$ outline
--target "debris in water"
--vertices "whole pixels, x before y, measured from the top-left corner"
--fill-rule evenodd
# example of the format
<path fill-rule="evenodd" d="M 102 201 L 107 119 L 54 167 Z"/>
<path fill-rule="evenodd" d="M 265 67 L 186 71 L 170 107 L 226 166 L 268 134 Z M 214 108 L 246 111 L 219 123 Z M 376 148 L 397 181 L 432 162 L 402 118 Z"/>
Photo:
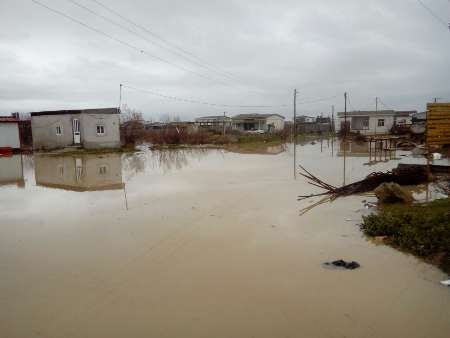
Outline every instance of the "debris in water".
<path fill-rule="evenodd" d="M 355 261 L 347 262 L 341 259 L 330 262 L 326 262 L 325 261 L 324 266 L 331 266 L 345 269 L 352 270 L 356 269 L 360 267 L 360 265 L 359 263 Z"/>
<path fill-rule="evenodd" d="M 449 280 L 445 280 L 440 282 L 442 285 L 446 286 L 450 286 L 450 278 Z"/>
<path fill-rule="evenodd" d="M 364 206 L 366 209 L 377 207 L 377 204 L 373 202 L 366 202 L 365 201 Z"/>
<path fill-rule="evenodd" d="M 390 182 L 396 183 L 402 185 L 412 185 L 422 183 L 428 181 L 428 175 L 426 167 L 418 166 L 399 166 L 391 171 L 383 172 L 373 172 L 364 179 L 341 187 L 336 187 L 326 183 L 308 171 L 300 165 L 303 172 L 300 172 L 301 175 L 309 180 L 309 184 L 325 189 L 326 191 L 322 193 L 298 196 L 298 201 L 318 196 L 323 196 L 328 195 L 332 200 L 340 196 L 348 196 L 354 194 L 362 193 L 371 191 L 378 187 L 381 183 Z"/>
<path fill-rule="evenodd" d="M 391 183 L 383 183 L 378 186 L 374 191 L 374 192 L 378 199 L 380 203 L 384 204 L 391 203 L 403 203 L 408 204 L 413 203 L 414 199 L 411 192 L 405 189 L 398 184 L 390 182 Z"/>

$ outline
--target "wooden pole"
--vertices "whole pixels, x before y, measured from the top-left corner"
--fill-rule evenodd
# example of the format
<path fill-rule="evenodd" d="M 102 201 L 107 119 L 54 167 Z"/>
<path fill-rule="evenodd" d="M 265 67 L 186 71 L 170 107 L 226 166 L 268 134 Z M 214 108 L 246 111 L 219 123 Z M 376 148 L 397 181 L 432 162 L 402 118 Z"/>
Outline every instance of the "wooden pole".
<path fill-rule="evenodd" d="M 294 147 L 294 179 L 296 179 L 296 105 L 297 89 L 294 89 L 294 101 L 293 105 L 294 111 L 293 130 L 293 135 L 294 135 L 293 139 Z"/>

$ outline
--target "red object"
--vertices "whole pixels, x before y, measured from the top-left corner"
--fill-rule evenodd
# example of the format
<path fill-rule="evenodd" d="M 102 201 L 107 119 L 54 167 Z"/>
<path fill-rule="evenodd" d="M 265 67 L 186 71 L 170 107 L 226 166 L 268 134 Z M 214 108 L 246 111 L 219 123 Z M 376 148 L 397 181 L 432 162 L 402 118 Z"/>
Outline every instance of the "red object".
<path fill-rule="evenodd" d="M 13 149 L 10 147 L 0 147 L 0 156 L 11 156 L 13 153 Z"/>
<path fill-rule="evenodd" d="M 14 123 L 18 123 L 19 121 L 18 119 L 14 117 L 4 116 L 0 116 L 0 122 L 7 122 Z"/>

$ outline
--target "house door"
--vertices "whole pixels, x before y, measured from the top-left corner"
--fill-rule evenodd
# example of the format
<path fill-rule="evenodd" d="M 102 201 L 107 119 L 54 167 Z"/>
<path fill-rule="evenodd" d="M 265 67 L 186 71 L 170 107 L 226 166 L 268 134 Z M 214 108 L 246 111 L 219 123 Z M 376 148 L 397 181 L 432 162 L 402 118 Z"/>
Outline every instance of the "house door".
<path fill-rule="evenodd" d="M 80 123 L 79 119 L 73 119 L 73 132 L 74 144 L 80 144 L 81 142 L 80 124 Z"/>

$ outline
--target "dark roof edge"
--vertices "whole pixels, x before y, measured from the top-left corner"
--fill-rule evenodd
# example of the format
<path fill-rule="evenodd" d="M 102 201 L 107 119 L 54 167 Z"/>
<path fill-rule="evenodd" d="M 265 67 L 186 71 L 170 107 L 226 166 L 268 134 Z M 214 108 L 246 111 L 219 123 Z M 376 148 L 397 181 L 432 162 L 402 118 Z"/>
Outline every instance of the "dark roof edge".
<path fill-rule="evenodd" d="M 65 110 L 47 111 L 31 112 L 30 115 L 33 116 L 57 115 L 60 115 L 71 114 L 71 115 L 84 113 L 91 114 L 120 114 L 120 110 L 117 108 L 101 108 L 97 109 L 93 108 L 95 109 L 89 109 L 69 110 Z"/>

